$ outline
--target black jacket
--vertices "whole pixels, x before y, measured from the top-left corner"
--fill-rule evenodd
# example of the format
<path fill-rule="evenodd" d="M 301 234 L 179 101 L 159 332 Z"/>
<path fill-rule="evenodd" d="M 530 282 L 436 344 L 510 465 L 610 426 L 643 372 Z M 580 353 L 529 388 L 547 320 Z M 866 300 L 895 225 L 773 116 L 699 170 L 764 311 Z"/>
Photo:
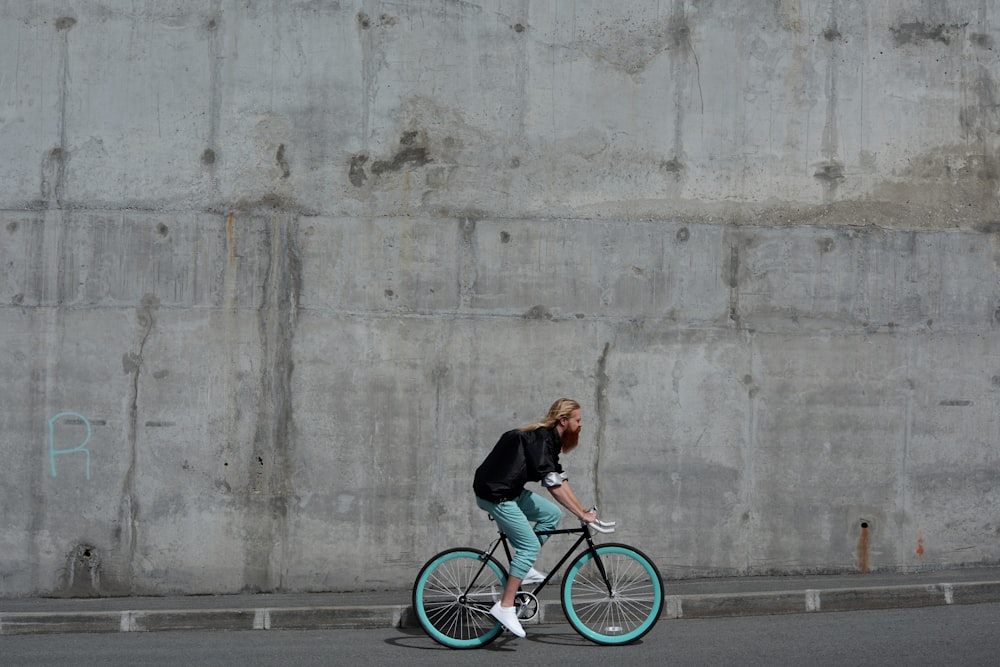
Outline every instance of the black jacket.
<path fill-rule="evenodd" d="M 542 428 L 526 432 L 512 430 L 503 434 L 493 449 L 476 471 L 473 485 L 475 493 L 479 498 L 495 503 L 516 499 L 523 490 L 526 483 L 542 481 L 549 473 L 563 473 L 559 460 L 561 444 L 556 428 Z"/>

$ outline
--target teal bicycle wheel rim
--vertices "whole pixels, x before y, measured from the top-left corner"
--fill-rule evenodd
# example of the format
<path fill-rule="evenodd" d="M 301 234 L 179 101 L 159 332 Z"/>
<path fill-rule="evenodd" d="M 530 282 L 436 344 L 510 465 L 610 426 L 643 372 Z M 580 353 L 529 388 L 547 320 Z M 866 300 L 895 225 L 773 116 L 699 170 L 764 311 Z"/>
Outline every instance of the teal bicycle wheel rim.
<path fill-rule="evenodd" d="M 434 640 L 446 646 L 454 648 L 478 648 L 491 642 L 503 631 L 503 626 L 497 621 L 494 627 L 478 637 L 467 639 L 460 639 L 452 637 L 439 631 L 427 617 L 424 611 L 424 591 L 428 578 L 444 564 L 458 558 L 480 560 L 486 556 L 481 552 L 470 550 L 453 550 L 441 554 L 426 565 L 418 577 L 414 587 L 414 611 L 417 616 L 421 626 Z M 488 559 L 485 566 L 495 573 L 502 584 L 506 584 L 507 576 L 494 560 Z"/>
<path fill-rule="evenodd" d="M 644 621 L 631 631 L 618 635 L 607 635 L 593 631 L 577 614 L 572 601 L 572 591 L 578 571 L 593 560 L 593 553 L 585 552 L 582 557 L 575 561 L 567 572 L 562 591 L 562 604 L 567 617 L 578 632 L 594 642 L 611 645 L 629 643 L 638 639 L 647 633 L 658 620 L 663 605 L 663 592 L 662 583 L 658 571 L 645 555 L 630 547 L 618 545 L 601 545 L 596 548 L 602 556 L 606 554 L 620 554 L 633 558 L 648 575 L 653 586 L 653 596 L 650 613 Z"/>

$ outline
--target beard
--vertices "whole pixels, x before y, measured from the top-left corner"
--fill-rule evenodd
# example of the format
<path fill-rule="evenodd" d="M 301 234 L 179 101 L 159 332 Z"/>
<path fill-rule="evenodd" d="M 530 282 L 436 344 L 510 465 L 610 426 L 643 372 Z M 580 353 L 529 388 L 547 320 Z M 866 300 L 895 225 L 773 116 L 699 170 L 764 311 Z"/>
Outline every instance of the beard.
<path fill-rule="evenodd" d="M 563 453 L 568 453 L 575 449 L 579 443 L 580 429 L 573 431 L 567 429 L 560 435 L 561 451 Z"/>

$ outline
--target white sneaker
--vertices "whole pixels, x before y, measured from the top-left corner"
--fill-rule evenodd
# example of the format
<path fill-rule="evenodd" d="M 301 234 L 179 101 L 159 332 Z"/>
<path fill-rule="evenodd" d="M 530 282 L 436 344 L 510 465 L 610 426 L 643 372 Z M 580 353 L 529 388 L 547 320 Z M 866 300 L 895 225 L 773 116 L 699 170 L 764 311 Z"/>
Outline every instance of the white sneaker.
<path fill-rule="evenodd" d="M 547 573 L 541 572 L 532 567 L 531 567 L 528 572 L 522 580 L 522 584 L 533 584 L 542 582 L 548 576 Z"/>
<path fill-rule="evenodd" d="M 517 617 L 517 613 L 515 607 L 502 607 L 499 602 L 494 604 L 489 613 L 495 618 L 508 630 L 520 638 L 524 638 L 526 634 L 521 625 Z"/>

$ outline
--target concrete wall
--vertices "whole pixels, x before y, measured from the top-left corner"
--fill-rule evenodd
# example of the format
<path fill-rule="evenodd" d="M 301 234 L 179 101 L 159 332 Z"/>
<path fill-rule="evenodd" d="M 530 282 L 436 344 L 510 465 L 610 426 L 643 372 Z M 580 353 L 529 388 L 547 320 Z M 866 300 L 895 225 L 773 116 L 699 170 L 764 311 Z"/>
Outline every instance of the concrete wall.
<path fill-rule="evenodd" d="M 621 522 L 619 538 L 648 552 L 667 577 L 922 568 L 1000 562 L 1000 90 L 1000 15 L 987 0 L 633 2 L 214 0 L 0 2 L 0 596 L 141 594 L 408 587 L 423 560 L 448 545 L 485 545 L 493 532 L 471 496 L 471 473 L 503 430 L 536 420 L 559 395 L 584 404 L 583 445 L 564 461 L 579 494 Z"/>

